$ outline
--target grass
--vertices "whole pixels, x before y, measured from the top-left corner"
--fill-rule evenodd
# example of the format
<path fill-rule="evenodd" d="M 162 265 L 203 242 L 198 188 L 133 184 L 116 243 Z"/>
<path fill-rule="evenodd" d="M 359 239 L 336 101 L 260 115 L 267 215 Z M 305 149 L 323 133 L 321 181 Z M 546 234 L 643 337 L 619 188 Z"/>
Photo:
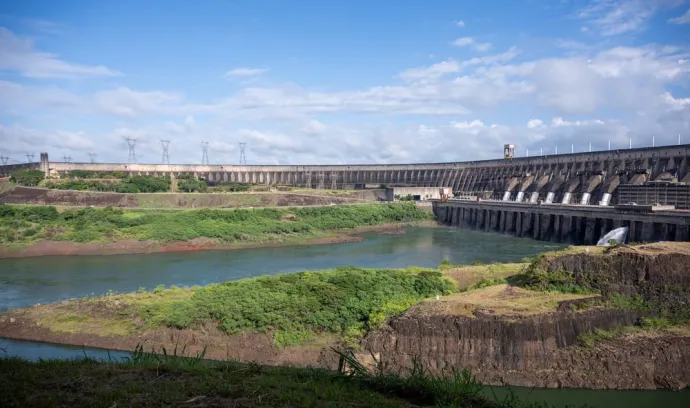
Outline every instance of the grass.
<path fill-rule="evenodd" d="M 585 298 L 590 295 L 568 294 L 554 292 L 548 293 L 533 291 L 504 284 L 498 284 L 454 294 L 435 300 L 425 301 L 412 309 L 408 314 L 423 315 L 437 314 L 446 315 L 461 315 L 474 318 L 474 311 L 478 309 L 492 310 L 496 315 L 515 316 L 530 316 L 545 313 L 554 312 L 561 301 Z"/>
<path fill-rule="evenodd" d="M 123 319 L 118 319 L 97 317 L 73 313 L 63 313 L 65 314 L 51 315 L 36 318 L 36 323 L 56 333 L 97 333 L 102 336 L 123 336 L 127 335 L 133 331 L 134 327 L 131 322 Z"/>
<path fill-rule="evenodd" d="M 633 326 L 623 326 L 610 330 L 596 329 L 590 332 L 582 333 L 578 335 L 578 343 L 583 347 L 589 349 L 593 348 L 601 341 L 614 339 L 622 335 L 636 332 L 638 329 Z"/>
<path fill-rule="evenodd" d="M 439 266 L 439 269 L 456 283 L 457 290 L 466 290 L 476 285 L 489 286 L 492 284 L 499 284 L 506 283 L 507 279 L 513 276 L 520 274 L 524 268 L 526 264 L 512 263 L 498 263 L 482 265 L 465 266 L 457 265 L 451 265 L 449 261 L 444 260 Z"/>
<path fill-rule="evenodd" d="M 301 208 L 237 210 L 231 211 L 205 209 L 176 211 L 143 211 L 106 208 L 100 209 L 94 208 L 66 209 L 59 213 L 55 207 L 45 206 L 12 206 L 0 204 L 0 244 L 19 243 L 29 243 L 42 240 L 81 242 L 106 242 L 127 239 L 160 242 L 187 241 L 197 238 L 208 238 L 224 244 L 239 242 L 261 243 L 266 242 L 280 242 L 326 236 L 337 230 L 389 223 L 416 221 L 428 219 L 431 215 L 410 204 L 358 205 Z"/>
<path fill-rule="evenodd" d="M 337 372 L 305 368 L 271 367 L 235 362 L 205 361 L 203 352 L 195 357 L 178 357 L 177 350 L 159 355 L 144 352 L 143 348 L 138 348 L 130 357 L 119 361 L 112 359 L 100 361 L 92 359 L 26 361 L 15 358 L 0 358 L 0 385 L 4 391 L 0 395 L 0 406 L 11 408 L 18 407 L 54 407 L 67 406 L 74 408 L 143 406 L 148 407 L 176 406 L 205 407 L 415 407 L 421 406 L 483 408 L 548 408 L 546 404 L 509 398 L 502 401 L 492 401 L 482 395 L 483 388 L 468 371 L 454 371 L 445 377 L 431 374 L 417 364 L 408 376 L 393 375 L 382 370 L 379 364 L 375 370 L 369 370 L 347 354 L 341 353 L 341 369 Z"/>

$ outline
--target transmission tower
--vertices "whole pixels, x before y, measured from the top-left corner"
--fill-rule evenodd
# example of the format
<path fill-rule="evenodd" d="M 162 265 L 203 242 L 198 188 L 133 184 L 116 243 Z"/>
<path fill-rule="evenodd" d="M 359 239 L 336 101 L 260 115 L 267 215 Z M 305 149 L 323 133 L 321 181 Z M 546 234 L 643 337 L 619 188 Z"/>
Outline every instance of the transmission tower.
<path fill-rule="evenodd" d="M 71 162 L 72 158 L 69 156 L 65 155 L 63 156 L 64 162 L 68 163 Z"/>
<path fill-rule="evenodd" d="M 90 163 L 95 163 L 95 159 L 96 153 L 88 153 L 88 154 L 90 158 Z"/>
<path fill-rule="evenodd" d="M 208 150 L 208 144 L 210 144 L 206 141 L 202 142 L 201 141 L 202 149 L 202 165 L 209 165 Z"/>
<path fill-rule="evenodd" d="M 162 163 L 165 164 L 170 164 L 169 155 L 169 148 L 170 140 L 160 140 L 161 145 L 162 149 Z"/>
<path fill-rule="evenodd" d="M 240 142 L 239 144 L 240 156 L 239 161 L 239 165 L 246 165 L 246 147 L 247 143 L 244 142 Z"/>
<path fill-rule="evenodd" d="M 135 149 L 137 140 L 137 138 L 129 137 L 125 137 L 126 142 L 127 141 L 129 153 L 128 158 L 128 162 L 130 163 L 134 163 L 137 161 Z"/>
<path fill-rule="evenodd" d="M 10 157 L 5 155 L 6 156 L 0 156 L 0 161 L 2 164 L 3 165 L 7 165 L 10 160 Z"/>
<path fill-rule="evenodd" d="M 35 155 L 34 153 L 26 153 L 26 158 L 27 156 L 28 163 L 33 163 L 33 159 Z"/>

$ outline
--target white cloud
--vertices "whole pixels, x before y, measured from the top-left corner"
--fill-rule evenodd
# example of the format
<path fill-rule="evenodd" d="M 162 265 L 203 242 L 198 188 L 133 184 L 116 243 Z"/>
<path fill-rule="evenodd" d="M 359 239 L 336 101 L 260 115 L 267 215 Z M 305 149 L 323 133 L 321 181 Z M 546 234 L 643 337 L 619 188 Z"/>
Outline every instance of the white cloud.
<path fill-rule="evenodd" d="M 674 98 L 669 92 L 665 92 L 662 96 L 663 102 L 667 105 L 673 110 L 682 110 L 690 107 L 690 98 Z"/>
<path fill-rule="evenodd" d="M 678 24 L 690 24 L 690 9 L 688 9 L 684 14 L 678 17 L 667 20 L 671 23 Z"/>
<path fill-rule="evenodd" d="M 606 124 L 603 121 L 599 120 L 569 121 L 565 120 L 561 117 L 553 117 L 551 124 L 554 127 L 558 127 L 581 126 L 602 125 Z"/>
<path fill-rule="evenodd" d="M 117 72 L 104 66 L 91 66 L 68 63 L 49 53 L 34 50 L 34 42 L 30 39 L 16 36 L 13 32 L 0 26 L 0 71 L 16 72 L 25 77 L 38 78 L 69 78 L 110 76 L 121 75 Z"/>
<path fill-rule="evenodd" d="M 474 39 L 471 37 L 461 37 L 452 42 L 454 46 L 456 46 L 461 47 L 470 45 L 474 43 Z"/>
<path fill-rule="evenodd" d="M 486 52 L 492 48 L 492 44 L 487 42 L 483 43 L 476 42 L 475 38 L 469 37 L 461 37 L 453 41 L 452 45 L 459 47 L 463 47 L 472 45 L 475 50 L 479 52 Z"/>
<path fill-rule="evenodd" d="M 492 44 L 490 43 L 476 43 L 474 47 L 478 52 L 485 52 L 489 51 L 492 47 Z"/>
<path fill-rule="evenodd" d="M 589 31 L 586 28 L 595 28 L 599 33 L 605 36 L 611 36 L 636 32 L 644 29 L 655 14 L 660 9 L 678 6 L 684 0 L 592 0 L 584 7 L 578 11 L 577 17 L 586 21 L 588 25 L 583 31 Z"/>
<path fill-rule="evenodd" d="M 167 109 L 180 102 L 182 98 L 177 94 L 159 91 L 135 91 L 128 88 L 118 88 L 114 90 L 98 92 L 94 96 L 94 102 L 104 112 L 120 116 L 128 116 L 133 117 L 145 114 L 158 114 L 165 113 Z"/>
<path fill-rule="evenodd" d="M 527 122 L 527 127 L 530 129 L 537 129 L 544 128 L 545 126 L 542 120 L 536 119 L 532 119 Z"/>
<path fill-rule="evenodd" d="M 463 28 L 466 26 L 465 22 L 461 20 L 457 20 L 459 21 L 456 21 L 455 25 L 458 27 Z"/>
<path fill-rule="evenodd" d="M 452 73 L 459 72 L 461 67 L 457 61 L 452 60 L 448 60 L 433 64 L 431 66 L 419 68 L 414 68 L 403 71 L 400 75 L 401 78 L 410 80 L 427 79 L 435 79 L 447 74 Z"/>
<path fill-rule="evenodd" d="M 269 68 L 255 68 L 239 67 L 228 71 L 224 75 L 224 77 L 242 77 L 255 76 L 260 75 L 269 71 Z"/>

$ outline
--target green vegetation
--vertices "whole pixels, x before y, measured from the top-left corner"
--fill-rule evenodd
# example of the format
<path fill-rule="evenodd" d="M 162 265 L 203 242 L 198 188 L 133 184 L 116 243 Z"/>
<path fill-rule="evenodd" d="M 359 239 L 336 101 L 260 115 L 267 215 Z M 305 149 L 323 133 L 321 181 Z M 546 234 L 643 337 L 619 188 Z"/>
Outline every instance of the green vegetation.
<path fill-rule="evenodd" d="M 513 284 L 534 290 L 549 292 L 556 292 L 576 294 L 596 294 L 600 292 L 597 289 L 585 283 L 577 282 L 573 275 L 565 271 L 555 271 L 545 272 L 533 267 L 532 264 L 526 268 L 523 274 L 515 277 L 512 281 Z"/>
<path fill-rule="evenodd" d="M 246 192 L 250 190 L 251 185 L 243 183 L 232 183 L 228 184 L 215 185 L 212 189 L 212 191 L 217 192 Z"/>
<path fill-rule="evenodd" d="M 0 406 L 11 408 L 68 406 L 75 408 L 143 406 L 148 407 L 179 406 L 200 407 L 240 406 L 245 407 L 355 407 L 398 408 L 423 407 L 510 408 L 549 408 L 545 403 L 522 401 L 510 395 L 502 401 L 494 401 L 485 397 L 484 387 L 467 371 L 449 373 L 448 377 L 432 374 L 418 366 L 407 376 L 394 375 L 381 370 L 369 371 L 352 358 L 342 354 L 340 371 L 334 372 L 321 369 L 265 366 L 229 361 L 224 362 L 203 360 L 204 354 L 200 353 L 195 357 L 184 357 L 177 354 L 177 350 L 159 355 L 144 352 L 141 347 L 128 358 L 101 360 L 89 359 L 28 361 L 15 358 L 0 358 L 1 385 Z M 344 367 L 352 369 L 348 374 Z"/>
<path fill-rule="evenodd" d="M 164 326 L 182 329 L 199 327 L 202 322 L 218 322 L 219 329 L 229 334 L 246 330 L 262 332 L 273 330 L 276 345 L 283 346 L 299 343 L 313 334 L 332 333 L 353 339 L 361 337 L 368 329 L 378 327 L 389 317 L 400 313 L 425 298 L 452 293 L 454 285 L 438 271 L 427 269 L 366 269 L 351 267 L 342 267 L 334 270 L 268 276 L 227 282 L 193 290 L 191 296 L 184 296 L 181 289 L 160 292 L 160 296 L 152 297 L 153 301 L 142 301 L 145 297 L 133 298 L 130 303 L 137 306 L 128 312 L 140 317 L 150 326 Z"/>
<path fill-rule="evenodd" d="M 26 170 L 20 170 L 13 172 L 10 177 L 11 181 L 24 186 L 36 186 L 44 179 L 44 175 L 43 171 L 32 169 L 28 169 Z"/>
<path fill-rule="evenodd" d="M 578 335 L 578 343 L 583 347 L 590 349 L 594 347 L 599 341 L 610 340 L 625 334 L 635 332 L 637 329 L 633 326 L 622 326 L 611 330 L 594 329 L 594 331 L 582 333 Z"/>
<path fill-rule="evenodd" d="M 118 179 L 111 182 L 74 178 L 62 181 L 48 181 L 44 184 L 45 188 L 64 190 L 93 191 L 109 192 L 128 193 L 146 193 L 165 192 L 169 191 L 171 182 L 169 177 L 147 176 L 132 176 Z"/>
<path fill-rule="evenodd" d="M 394 198 L 395 200 L 400 201 L 415 201 L 414 198 L 414 196 L 410 194 L 408 194 L 404 196 L 400 195 L 395 195 Z"/>
<path fill-rule="evenodd" d="M 207 187 L 206 181 L 202 179 L 199 179 L 193 175 L 182 175 L 178 177 L 177 183 L 177 187 L 179 191 L 186 192 L 205 192 Z"/>
<path fill-rule="evenodd" d="M 480 281 L 473 285 L 468 288 L 468 290 L 480 289 L 483 288 L 491 286 L 498 285 L 507 284 L 508 280 L 505 278 L 482 278 Z"/>
<path fill-rule="evenodd" d="M 326 236 L 335 230 L 388 223 L 407 222 L 429 219 L 430 214 L 420 210 L 412 204 L 397 204 L 315 207 L 309 208 L 213 210 L 208 209 L 179 211 L 144 211 L 107 208 L 102 209 L 94 208 L 69 209 L 59 214 L 54 207 L 35 206 L 29 207 L 11 206 L 0 204 L 0 243 L 26 243 L 38 240 L 55 240 L 81 242 L 102 242 L 126 239 L 162 242 L 187 241 L 197 238 L 211 238 L 223 243 L 248 242 L 281 242 Z"/>
<path fill-rule="evenodd" d="M 101 171 L 81 170 L 73 170 L 64 174 L 64 178 L 75 179 L 113 179 L 111 178 L 120 179 L 124 179 L 128 177 L 125 173 L 121 172 L 105 172 Z"/>

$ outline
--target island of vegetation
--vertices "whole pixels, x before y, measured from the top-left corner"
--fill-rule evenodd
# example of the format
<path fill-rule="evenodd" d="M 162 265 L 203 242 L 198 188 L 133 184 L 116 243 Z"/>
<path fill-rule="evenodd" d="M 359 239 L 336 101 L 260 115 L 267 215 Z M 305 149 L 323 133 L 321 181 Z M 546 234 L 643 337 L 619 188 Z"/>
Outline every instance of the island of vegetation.
<path fill-rule="evenodd" d="M 389 203 L 315 207 L 310 208 L 210 209 L 173 211 L 169 210 L 138 210 L 107 208 L 58 208 L 51 206 L 17 206 L 0 204 L 0 257 L 71 254 L 105 254 L 227 248 L 266 245 L 345 242 L 359 239 L 351 234 L 367 228 L 388 227 L 431 220 L 432 215 L 409 203 Z"/>

